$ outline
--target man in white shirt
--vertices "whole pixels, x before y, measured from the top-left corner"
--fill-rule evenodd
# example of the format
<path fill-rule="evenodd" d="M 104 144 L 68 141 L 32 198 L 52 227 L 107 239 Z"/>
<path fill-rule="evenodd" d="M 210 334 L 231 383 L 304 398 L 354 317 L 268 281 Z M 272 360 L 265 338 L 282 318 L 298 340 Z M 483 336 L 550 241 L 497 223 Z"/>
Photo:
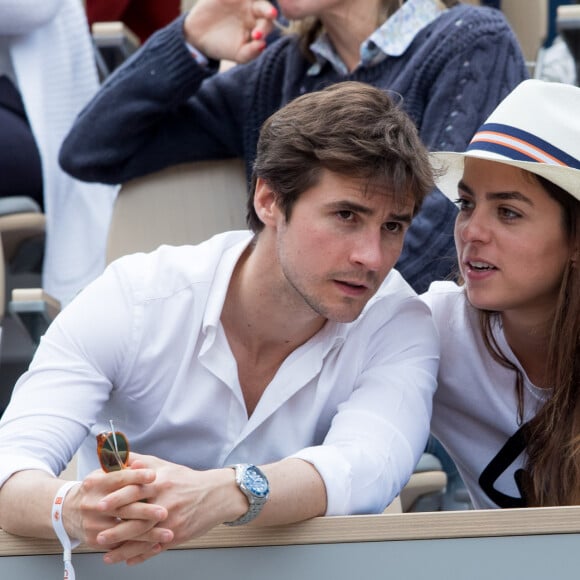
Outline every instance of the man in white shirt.
<path fill-rule="evenodd" d="M 395 498 L 410 476 L 427 440 L 438 359 L 438 344 L 429 311 L 393 267 L 401 251 L 404 235 L 433 182 L 428 157 L 411 120 L 383 91 L 361 83 L 345 82 L 298 98 L 273 115 L 261 130 L 247 221 L 252 231 L 223 233 L 198 246 L 162 247 L 155 252 L 120 258 L 61 313 L 45 335 L 29 371 L 21 378 L 0 424 L 0 526 L 16 534 L 54 538 L 49 507 L 56 496 L 67 536 L 106 550 L 105 561 L 136 563 L 223 523 L 267 525 L 289 523 L 321 515 L 380 512 Z M 94 436 L 107 427 L 110 418 L 131 443 L 130 469 L 105 474 L 98 469 Z M 63 507 L 60 473 L 79 447 L 79 473 L 84 482 L 72 486 Z"/>

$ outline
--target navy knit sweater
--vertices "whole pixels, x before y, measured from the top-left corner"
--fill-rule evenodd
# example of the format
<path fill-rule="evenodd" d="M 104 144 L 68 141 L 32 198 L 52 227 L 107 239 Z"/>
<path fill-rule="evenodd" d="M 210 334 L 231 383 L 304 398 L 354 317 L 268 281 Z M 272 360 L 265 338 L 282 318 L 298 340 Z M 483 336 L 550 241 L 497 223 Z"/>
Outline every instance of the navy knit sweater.
<path fill-rule="evenodd" d="M 249 176 L 254 159 L 260 127 L 267 117 L 296 96 L 343 80 L 357 80 L 402 94 L 404 108 L 416 123 L 424 143 L 432 150 L 463 151 L 473 134 L 503 97 L 527 76 L 524 60 L 514 35 L 500 11 L 466 5 L 459 5 L 448 10 L 418 34 L 407 51 L 400 57 L 388 57 L 381 63 L 369 68 L 361 68 L 345 76 L 337 74 L 328 64 L 316 77 L 305 75 L 310 65 L 301 54 L 294 37 L 283 37 L 269 46 L 259 58 L 249 64 L 236 66 L 224 73 L 198 66 L 185 46 L 181 18 L 157 33 L 137 53 L 112 75 L 78 118 L 62 147 L 60 161 L 65 170 L 81 180 L 119 183 L 182 162 L 240 157 L 245 159 Z M 429 195 L 406 235 L 405 245 L 397 267 L 417 292 L 424 292 L 430 282 L 446 277 L 455 266 L 453 227 L 456 209 L 436 190 Z"/>

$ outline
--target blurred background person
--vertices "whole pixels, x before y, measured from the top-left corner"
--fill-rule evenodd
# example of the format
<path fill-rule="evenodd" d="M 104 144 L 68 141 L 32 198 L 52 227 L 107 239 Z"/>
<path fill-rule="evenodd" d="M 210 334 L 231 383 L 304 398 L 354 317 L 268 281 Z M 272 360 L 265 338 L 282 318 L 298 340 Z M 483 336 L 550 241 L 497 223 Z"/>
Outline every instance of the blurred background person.
<path fill-rule="evenodd" d="M 421 139 L 430 149 L 462 151 L 479 125 L 503 97 L 528 75 L 518 42 L 502 13 L 495 9 L 465 5 L 454 0 L 311 0 L 307 2 L 279 0 L 277 4 L 285 20 L 290 21 L 290 30 L 270 45 L 264 40 L 276 26 L 277 9 L 265 0 L 197 0 L 188 14 L 157 33 L 124 65 L 116 71 L 79 117 L 60 150 L 62 167 L 81 180 L 118 183 L 176 164 L 190 161 L 239 157 L 244 159 L 250 176 L 259 128 L 268 116 L 295 97 L 343 80 L 363 81 L 394 93 L 418 127 Z M 446 278 L 454 270 L 455 256 L 452 231 L 456 208 L 436 190 L 427 199 L 410 227 L 397 268 L 416 291 L 425 291 L 431 281 Z M 225 60 L 241 63 L 218 75 L 220 60 Z"/>
<path fill-rule="evenodd" d="M 63 172 L 57 162 L 59 148 L 77 113 L 98 89 L 98 83 L 93 49 L 81 0 L 0 0 L 0 163 L 2 174 L 0 189 L 2 196 L 25 195 L 34 198 L 45 211 L 47 221 L 42 272 L 42 287 L 64 304 L 89 282 L 101 273 L 105 264 L 106 237 L 116 191 L 115 187 L 80 182 Z"/>
<path fill-rule="evenodd" d="M 550 2 L 550 9 L 547 38 L 544 47 L 539 50 L 538 61 L 534 77 L 542 80 L 572 84 L 578 84 L 578 66 L 577 62 L 579 45 L 577 40 L 572 40 L 578 38 L 578 28 L 567 28 L 564 32 L 558 31 L 557 12 L 559 6 L 566 6 L 565 10 L 572 9 L 573 4 L 580 4 L 580 0 L 567 0 L 569 1 Z"/>

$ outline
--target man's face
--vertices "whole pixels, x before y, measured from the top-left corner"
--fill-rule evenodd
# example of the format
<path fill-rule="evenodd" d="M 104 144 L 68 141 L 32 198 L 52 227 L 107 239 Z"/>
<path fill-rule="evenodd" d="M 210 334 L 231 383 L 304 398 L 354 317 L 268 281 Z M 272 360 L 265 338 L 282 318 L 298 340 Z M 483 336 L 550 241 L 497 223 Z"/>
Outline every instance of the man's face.
<path fill-rule="evenodd" d="M 288 222 L 276 206 L 276 253 L 283 277 L 283 284 L 297 302 L 324 318 L 339 322 L 350 322 L 357 318 L 368 301 L 375 293 L 400 256 L 405 233 L 411 221 L 414 205 L 410 194 L 404 205 L 396 207 L 390 192 L 378 189 L 367 189 L 367 180 L 355 179 L 324 170 L 318 184 L 303 193 L 295 204 Z"/>

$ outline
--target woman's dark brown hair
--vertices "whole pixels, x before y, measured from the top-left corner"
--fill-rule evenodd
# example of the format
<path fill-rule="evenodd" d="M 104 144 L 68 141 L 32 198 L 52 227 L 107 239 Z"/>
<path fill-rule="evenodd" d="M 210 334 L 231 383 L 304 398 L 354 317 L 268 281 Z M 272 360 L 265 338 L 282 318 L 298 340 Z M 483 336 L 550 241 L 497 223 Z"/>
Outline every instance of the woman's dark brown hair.
<path fill-rule="evenodd" d="M 531 421 L 526 425 L 525 432 L 527 444 L 527 476 L 524 482 L 527 506 L 540 506 L 572 505 L 580 503 L 580 266 L 578 253 L 580 249 L 580 202 L 567 192 L 543 178 L 533 176 L 562 207 L 563 226 L 575 254 L 565 268 L 551 326 L 547 340 L 545 375 L 549 383 L 550 396 Z M 499 316 L 498 312 L 479 311 L 480 323 L 485 344 L 494 359 L 501 365 L 515 372 L 515 385 L 518 401 L 518 421 L 523 422 L 524 406 L 524 378 L 519 368 L 502 353 L 492 334 L 493 323 Z"/>

